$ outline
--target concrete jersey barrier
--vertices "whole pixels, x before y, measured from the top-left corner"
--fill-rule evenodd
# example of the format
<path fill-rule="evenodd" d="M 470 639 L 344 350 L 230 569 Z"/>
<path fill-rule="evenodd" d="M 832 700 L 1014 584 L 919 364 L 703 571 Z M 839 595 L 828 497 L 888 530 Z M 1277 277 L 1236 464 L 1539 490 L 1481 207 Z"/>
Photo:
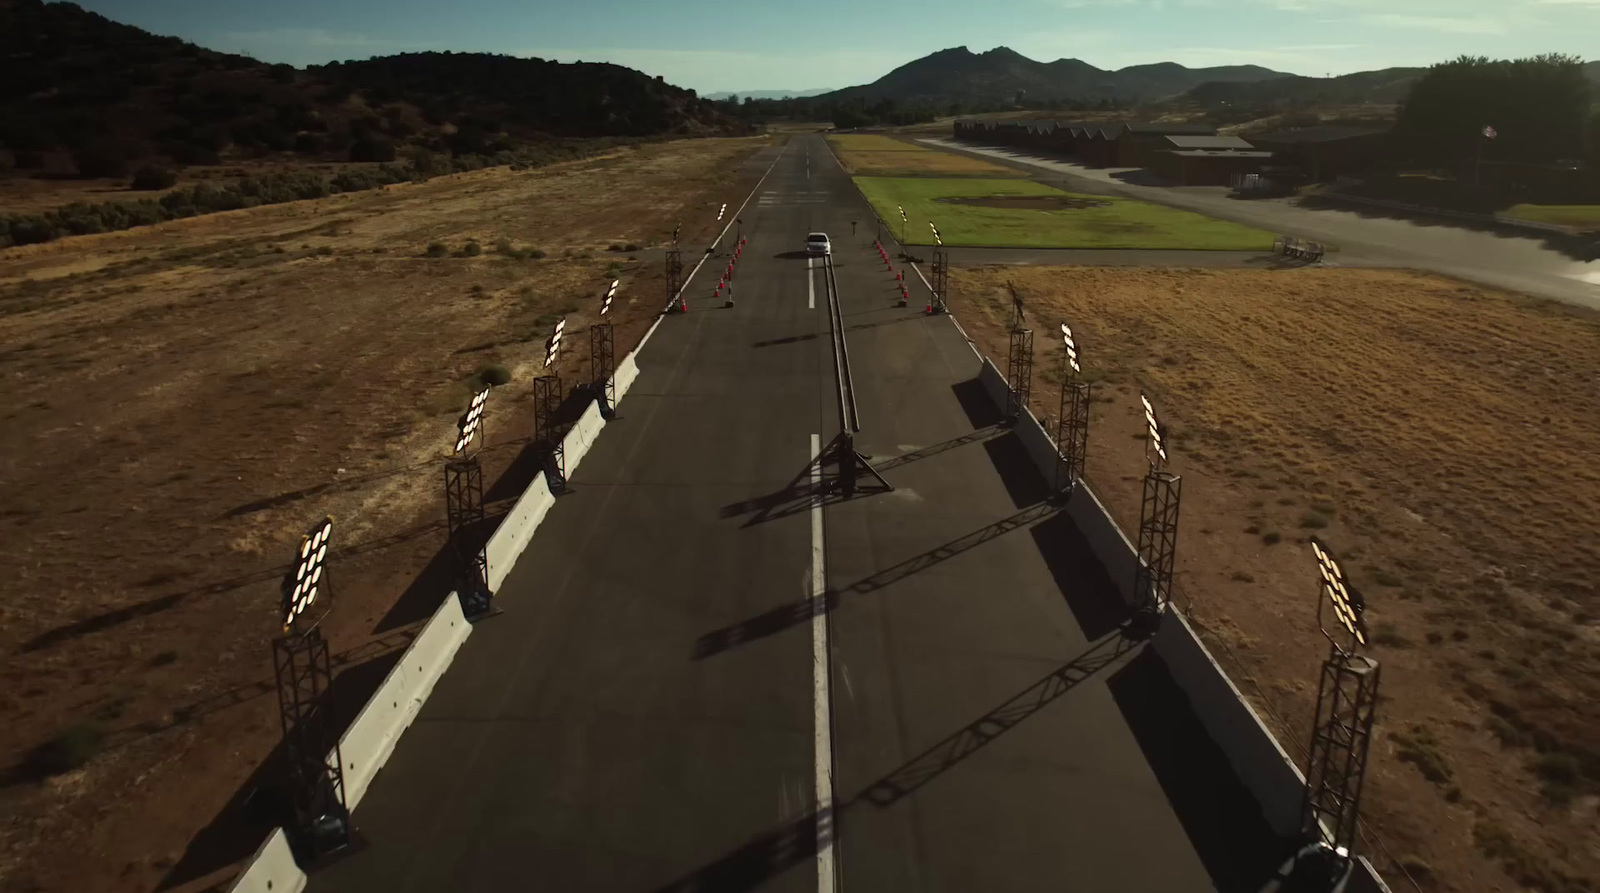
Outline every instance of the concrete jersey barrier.
<path fill-rule="evenodd" d="M 282 828 L 275 828 L 251 859 L 245 872 L 238 877 L 228 889 L 230 893 L 301 893 L 307 885 L 308 879 L 297 863 L 289 845 L 287 836 Z"/>
<path fill-rule="evenodd" d="M 554 496 L 549 489 L 544 473 L 540 472 L 498 526 L 487 544 L 488 572 L 490 591 L 496 591 L 509 573 L 516 560 L 531 539 L 535 531 L 555 502 Z"/>
<path fill-rule="evenodd" d="M 340 739 L 340 754 L 343 760 L 346 803 L 351 810 L 355 809 L 378 772 L 387 761 L 400 737 L 419 713 L 423 704 L 472 630 L 465 618 L 457 594 L 452 592 L 408 647 L 404 654 Z"/>
<path fill-rule="evenodd" d="M 1305 777 L 1205 646 L 1181 611 L 1174 607 L 1151 644 L 1189 700 L 1208 734 L 1224 752 L 1233 770 L 1257 802 L 1274 833 L 1287 837 L 1298 836 Z M 1109 514 L 1103 502 L 1082 478 L 1078 480 L 1065 509 L 1117 587 L 1126 605 L 1135 603 L 1134 579 L 1141 560 L 1134 545 Z M 1025 410 L 1013 429 L 1046 481 L 1053 481 L 1059 455 L 1056 445 L 1030 411 Z M 978 377 L 995 405 L 1004 411 L 1010 396 L 1009 383 L 987 356 Z M 1354 893 L 1388 893 L 1388 888 L 1367 859 L 1358 860 L 1349 888 Z"/>

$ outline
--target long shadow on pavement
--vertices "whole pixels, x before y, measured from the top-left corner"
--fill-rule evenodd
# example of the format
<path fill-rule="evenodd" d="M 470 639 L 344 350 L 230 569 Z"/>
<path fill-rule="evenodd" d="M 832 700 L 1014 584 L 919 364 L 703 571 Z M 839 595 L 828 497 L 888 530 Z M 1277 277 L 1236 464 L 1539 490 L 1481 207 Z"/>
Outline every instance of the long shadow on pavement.
<path fill-rule="evenodd" d="M 1037 503 L 1009 517 L 993 523 L 843 587 L 829 589 L 822 600 L 809 598 L 786 603 L 754 617 L 707 633 L 697 639 L 692 654 L 693 659 L 701 660 L 807 622 L 820 613 L 835 610 L 846 597 L 876 592 L 917 573 L 962 554 L 997 537 L 1033 523 L 1055 511 L 1052 506 Z"/>
<path fill-rule="evenodd" d="M 994 403 L 981 381 L 977 377 L 956 383 L 950 387 L 973 428 L 978 429 L 997 425 L 1004 421 L 1004 414 Z"/>
<path fill-rule="evenodd" d="M 835 807 L 814 812 L 756 837 L 727 854 L 657 889 L 655 893 L 742 893 L 756 889 L 791 868 L 811 860 L 820 848 L 837 839 L 851 810 L 889 808 L 964 763 L 988 745 L 1141 646 L 1120 632 L 1104 639 L 982 715 L 969 722 L 849 798 L 842 798 Z"/>
<path fill-rule="evenodd" d="M 1107 685 L 1196 852 L 1219 891 L 1257 891 L 1282 863 L 1297 846 L 1276 836 L 1261 813 L 1258 803 L 1238 778 L 1219 746 L 1211 739 L 1185 695 L 1155 651 L 1145 651 L 1111 676 Z"/>
<path fill-rule="evenodd" d="M 1037 547 L 1065 600 L 1086 637 L 1092 640 L 1097 639 L 1124 623 L 1132 613 L 1121 598 L 1114 582 L 1071 517 L 1060 512 L 1029 530 Z"/>
<path fill-rule="evenodd" d="M 984 448 L 1014 506 L 1020 508 L 1037 503 L 1050 495 L 1049 486 L 1015 431 L 1008 431 L 1003 435 L 984 441 Z"/>

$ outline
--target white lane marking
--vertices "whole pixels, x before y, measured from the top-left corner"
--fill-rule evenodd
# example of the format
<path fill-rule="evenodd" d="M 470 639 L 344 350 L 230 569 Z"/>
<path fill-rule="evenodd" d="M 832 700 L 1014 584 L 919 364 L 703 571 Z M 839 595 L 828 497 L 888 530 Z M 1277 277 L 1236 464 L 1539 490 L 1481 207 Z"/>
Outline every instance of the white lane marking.
<path fill-rule="evenodd" d="M 853 700 L 853 688 L 850 679 L 847 666 L 841 663 L 841 668 L 842 678 L 847 691 L 847 696 Z"/>
<path fill-rule="evenodd" d="M 807 262 L 808 304 L 808 309 L 815 309 L 814 274 L 814 258 L 808 257 Z"/>
<path fill-rule="evenodd" d="M 812 543 L 813 657 L 814 719 L 814 747 L 817 831 L 818 836 L 816 858 L 819 893 L 835 893 L 835 873 L 832 829 L 835 823 L 831 813 L 833 799 L 828 636 L 825 609 L 826 586 L 822 504 L 820 494 L 822 468 L 816 460 L 821 453 L 820 436 L 812 433 L 810 441 L 813 464 L 811 477 L 814 493 L 811 510 Z"/>

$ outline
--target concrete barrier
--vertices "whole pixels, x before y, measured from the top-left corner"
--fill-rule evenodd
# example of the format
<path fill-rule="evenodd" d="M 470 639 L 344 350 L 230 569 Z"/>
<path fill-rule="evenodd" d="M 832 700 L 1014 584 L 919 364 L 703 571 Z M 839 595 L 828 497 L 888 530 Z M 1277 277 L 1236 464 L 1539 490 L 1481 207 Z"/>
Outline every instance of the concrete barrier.
<path fill-rule="evenodd" d="M 613 378 L 614 392 L 614 399 L 616 403 L 620 403 L 639 374 L 639 370 L 636 360 L 637 351 L 628 354 L 615 370 Z"/>
<path fill-rule="evenodd" d="M 1256 799 L 1268 824 L 1280 835 L 1291 836 L 1299 833 L 1304 777 L 1277 740 L 1207 650 L 1182 612 L 1173 607 L 1152 644 L 1193 706 L 1209 736 L 1221 747 L 1237 776 Z M 1134 576 L 1140 560 L 1135 545 L 1112 519 L 1103 502 L 1081 478 L 1067 505 L 1067 512 L 1129 605 L 1134 601 Z M 1030 412 L 1025 412 L 1015 430 L 1043 474 L 1054 475 L 1055 445 Z M 998 408 L 1005 408 L 1010 389 L 994 363 L 985 357 L 979 379 Z M 1369 863 L 1362 862 L 1356 872 L 1368 893 L 1387 890 Z"/>
<path fill-rule="evenodd" d="M 979 375 L 979 379 L 988 394 L 997 407 L 1004 411 L 1009 403 L 1010 388 L 1005 377 L 986 356 L 983 360 L 983 366 Z"/>
<path fill-rule="evenodd" d="M 1130 606 L 1134 604 L 1134 581 L 1140 561 L 1135 545 L 1115 523 L 1102 502 L 1087 483 L 1080 479 L 1067 504 L 1066 512 L 1112 579 L 1125 603 Z"/>
<path fill-rule="evenodd" d="M 1033 414 L 1030 408 L 1024 407 L 1022 416 L 1014 426 L 1014 430 L 1025 449 L 1047 483 L 1053 486 L 1059 457 L 1054 439 L 1045 429 L 1043 425 Z"/>
<path fill-rule="evenodd" d="M 1280 835 L 1289 836 L 1299 833 L 1304 780 L 1299 770 L 1201 642 L 1182 612 L 1172 609 L 1151 644 L 1186 694 L 1208 733 L 1224 752 L 1239 779 L 1254 795 L 1269 825 Z"/>
<path fill-rule="evenodd" d="M 544 473 L 540 472 L 499 525 L 487 543 L 488 572 L 490 589 L 495 592 L 509 573 L 515 562 L 556 500 L 549 489 Z"/>
<path fill-rule="evenodd" d="M 566 474 L 570 477 L 576 470 L 606 423 L 597 401 L 591 400 L 585 410 L 563 440 L 563 448 Z"/>
<path fill-rule="evenodd" d="M 1383 880 L 1375 868 L 1367 858 L 1363 856 L 1357 858 L 1355 868 L 1346 887 L 1346 893 L 1392 893 L 1391 889 Z"/>
<path fill-rule="evenodd" d="M 283 829 L 275 828 L 248 863 L 246 869 L 228 889 L 232 893 L 300 893 L 307 885 L 307 878 L 296 862 Z"/>
<path fill-rule="evenodd" d="M 355 809 L 378 772 L 386 762 L 402 734 L 419 713 L 422 705 L 472 630 L 464 617 L 457 594 L 452 592 L 408 647 L 404 655 L 340 739 L 340 755 L 343 759 L 346 802 L 349 809 Z"/>

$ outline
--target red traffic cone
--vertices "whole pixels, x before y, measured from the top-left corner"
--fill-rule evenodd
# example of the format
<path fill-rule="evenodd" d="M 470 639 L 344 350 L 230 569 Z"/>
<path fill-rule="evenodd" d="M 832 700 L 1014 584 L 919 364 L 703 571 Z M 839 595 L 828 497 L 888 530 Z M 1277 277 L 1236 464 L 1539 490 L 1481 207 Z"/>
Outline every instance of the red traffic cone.
<path fill-rule="evenodd" d="M 686 297 L 680 297 L 679 312 L 686 312 L 687 308 Z"/>
<path fill-rule="evenodd" d="M 925 308 L 925 313 L 929 314 L 933 313 L 932 312 L 931 300 Z"/>

